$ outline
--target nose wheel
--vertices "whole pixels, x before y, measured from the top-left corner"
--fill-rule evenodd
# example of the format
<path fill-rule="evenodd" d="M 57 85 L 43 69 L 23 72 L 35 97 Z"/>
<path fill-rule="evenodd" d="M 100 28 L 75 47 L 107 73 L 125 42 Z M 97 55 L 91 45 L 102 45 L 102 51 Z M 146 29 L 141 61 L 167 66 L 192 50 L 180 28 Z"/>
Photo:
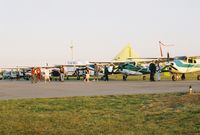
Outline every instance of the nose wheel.
<path fill-rule="evenodd" d="M 172 81 L 176 81 L 177 79 L 174 74 L 173 76 L 172 74 Z"/>

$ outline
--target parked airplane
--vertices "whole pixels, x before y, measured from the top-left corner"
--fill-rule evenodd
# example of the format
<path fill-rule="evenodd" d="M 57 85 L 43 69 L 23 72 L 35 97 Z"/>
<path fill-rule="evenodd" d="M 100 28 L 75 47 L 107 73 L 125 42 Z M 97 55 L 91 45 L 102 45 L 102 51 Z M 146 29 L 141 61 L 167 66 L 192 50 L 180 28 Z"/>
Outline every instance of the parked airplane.
<path fill-rule="evenodd" d="M 172 75 L 172 80 L 174 80 L 174 81 L 179 79 L 180 77 L 182 81 L 186 79 L 185 74 L 190 73 L 195 73 L 200 71 L 200 56 L 191 56 L 189 57 L 185 56 L 178 56 L 180 57 L 175 57 L 173 61 L 169 63 L 168 67 L 170 72 Z M 200 75 L 197 75 L 197 80 L 200 80 Z"/>

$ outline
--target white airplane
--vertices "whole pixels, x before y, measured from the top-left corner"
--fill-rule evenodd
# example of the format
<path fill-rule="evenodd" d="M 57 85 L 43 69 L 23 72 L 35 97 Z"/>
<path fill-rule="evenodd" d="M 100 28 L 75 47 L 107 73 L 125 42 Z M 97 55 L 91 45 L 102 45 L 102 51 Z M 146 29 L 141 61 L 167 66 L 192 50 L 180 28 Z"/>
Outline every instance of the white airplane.
<path fill-rule="evenodd" d="M 185 78 L 185 74 L 191 73 L 195 73 L 200 72 L 200 56 L 188 56 L 190 57 L 184 56 L 177 56 L 179 57 L 175 57 L 173 61 L 172 61 L 168 64 L 169 70 L 172 75 L 172 80 L 174 80 L 174 81 L 179 79 L 180 77 L 183 80 L 187 79 Z M 197 75 L 197 80 L 200 80 L 200 75 Z"/>

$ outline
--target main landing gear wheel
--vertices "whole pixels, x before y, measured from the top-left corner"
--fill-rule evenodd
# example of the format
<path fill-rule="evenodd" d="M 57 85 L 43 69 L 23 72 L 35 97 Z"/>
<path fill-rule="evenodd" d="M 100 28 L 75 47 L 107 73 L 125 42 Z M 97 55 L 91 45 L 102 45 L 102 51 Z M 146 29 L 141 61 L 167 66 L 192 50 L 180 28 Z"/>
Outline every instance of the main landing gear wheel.
<path fill-rule="evenodd" d="M 177 80 L 174 74 L 172 77 L 172 81 L 176 81 Z"/>
<path fill-rule="evenodd" d="M 123 75 L 123 81 L 126 81 L 127 79 L 127 75 Z"/>
<path fill-rule="evenodd" d="M 141 79 L 146 80 L 146 76 L 142 76 L 144 77 Z"/>
<path fill-rule="evenodd" d="M 197 78 L 197 80 L 200 80 L 200 75 L 198 75 Z"/>

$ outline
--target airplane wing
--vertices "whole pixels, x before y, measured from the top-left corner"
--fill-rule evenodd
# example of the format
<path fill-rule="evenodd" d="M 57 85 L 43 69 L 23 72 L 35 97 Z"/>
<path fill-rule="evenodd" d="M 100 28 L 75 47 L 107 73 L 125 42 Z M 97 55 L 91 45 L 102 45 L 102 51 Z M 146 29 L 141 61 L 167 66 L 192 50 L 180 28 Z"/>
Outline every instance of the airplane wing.
<path fill-rule="evenodd" d="M 125 61 L 103 61 L 99 62 L 101 61 L 91 62 L 89 63 L 96 64 L 101 66 L 108 65 L 118 65 L 128 63 L 132 64 L 130 63 L 135 63 L 135 61 L 132 61 L 129 60 Z"/>
<path fill-rule="evenodd" d="M 153 61 L 166 62 L 175 60 L 173 59 L 175 58 L 171 58 L 169 57 L 170 58 L 160 57 L 146 57 L 140 58 L 142 57 L 138 58 L 133 58 L 131 57 L 127 59 L 132 60 L 137 60 L 137 63 L 149 63 Z"/>
<path fill-rule="evenodd" d="M 64 65 L 55 65 L 56 68 L 59 68 L 63 66 L 64 67 L 85 67 L 90 65 L 88 64 L 66 64 Z"/>

